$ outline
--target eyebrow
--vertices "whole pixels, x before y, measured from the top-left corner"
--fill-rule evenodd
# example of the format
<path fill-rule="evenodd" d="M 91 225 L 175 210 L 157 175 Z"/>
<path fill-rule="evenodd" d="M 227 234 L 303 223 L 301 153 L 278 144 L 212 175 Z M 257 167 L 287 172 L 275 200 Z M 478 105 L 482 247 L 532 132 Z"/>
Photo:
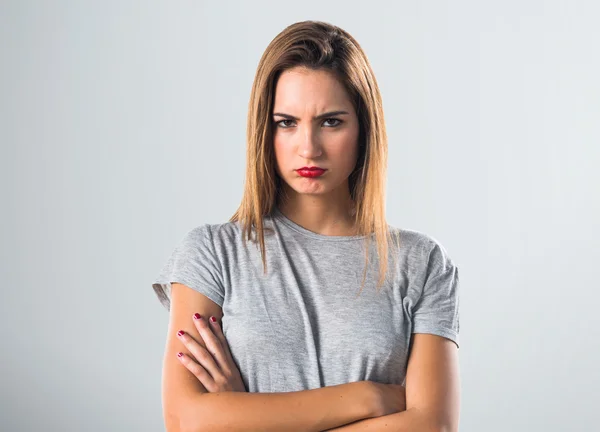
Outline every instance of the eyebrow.
<path fill-rule="evenodd" d="M 333 111 L 324 113 L 314 117 L 315 118 L 312 119 L 317 120 L 334 116 L 339 115 L 350 114 L 346 111 L 340 110 L 337 111 Z M 298 120 L 300 119 L 298 118 L 288 114 L 282 113 L 273 113 L 273 116 L 279 116 L 287 119 Z"/>

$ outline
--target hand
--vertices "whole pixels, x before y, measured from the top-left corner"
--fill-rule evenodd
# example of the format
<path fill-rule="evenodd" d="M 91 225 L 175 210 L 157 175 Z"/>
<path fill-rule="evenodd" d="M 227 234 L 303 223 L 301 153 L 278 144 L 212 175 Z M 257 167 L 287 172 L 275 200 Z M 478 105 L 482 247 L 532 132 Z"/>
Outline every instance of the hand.
<path fill-rule="evenodd" d="M 210 393 L 231 391 L 238 392 L 246 392 L 240 373 L 231 355 L 229 347 L 221 328 L 215 317 L 211 317 L 210 325 L 205 318 L 196 313 L 193 318 L 194 323 L 205 345 L 196 341 L 193 337 L 182 330 L 178 331 L 178 337 L 194 357 L 178 352 L 178 357 L 184 366 L 193 373 Z"/>
<path fill-rule="evenodd" d="M 406 410 L 406 391 L 404 386 L 395 384 L 384 384 L 372 381 L 372 384 L 374 384 L 378 402 L 377 416 L 383 416 L 396 413 L 401 412 Z"/>

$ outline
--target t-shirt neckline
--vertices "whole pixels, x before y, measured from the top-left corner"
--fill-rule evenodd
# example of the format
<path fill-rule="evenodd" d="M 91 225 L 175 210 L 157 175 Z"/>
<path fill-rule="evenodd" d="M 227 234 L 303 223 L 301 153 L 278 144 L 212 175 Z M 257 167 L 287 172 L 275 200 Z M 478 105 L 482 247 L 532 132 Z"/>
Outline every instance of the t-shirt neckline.
<path fill-rule="evenodd" d="M 330 241 L 344 241 L 363 240 L 367 237 L 366 235 L 344 236 L 333 236 L 316 233 L 305 228 L 291 220 L 280 211 L 277 206 L 274 206 L 273 215 L 276 219 L 280 221 L 291 229 L 304 235 L 316 239 Z"/>

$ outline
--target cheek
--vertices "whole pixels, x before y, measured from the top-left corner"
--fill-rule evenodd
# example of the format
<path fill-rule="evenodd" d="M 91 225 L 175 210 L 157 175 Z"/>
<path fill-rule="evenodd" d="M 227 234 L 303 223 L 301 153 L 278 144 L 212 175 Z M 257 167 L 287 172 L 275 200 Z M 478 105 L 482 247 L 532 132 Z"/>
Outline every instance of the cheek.
<path fill-rule="evenodd" d="M 354 134 L 348 134 L 348 135 L 341 137 L 332 144 L 330 148 L 333 156 L 334 153 L 336 159 L 343 162 L 347 164 L 353 164 L 356 160 L 358 156 L 358 137 Z"/>
<path fill-rule="evenodd" d="M 345 147 L 337 153 L 336 158 L 339 162 L 339 166 L 345 171 L 352 171 L 356 164 L 358 156 L 358 152 L 355 145 L 351 145 Z"/>
<path fill-rule="evenodd" d="M 274 148 L 273 146 L 275 156 L 277 160 L 281 159 L 283 156 L 285 146 L 284 145 L 280 139 L 274 138 Z"/>
<path fill-rule="evenodd" d="M 291 159 L 290 154 L 290 150 L 288 145 L 280 139 L 274 138 L 274 155 L 276 168 L 277 172 L 281 177 L 282 171 L 285 172 L 287 171 L 286 166 L 288 166 Z"/>

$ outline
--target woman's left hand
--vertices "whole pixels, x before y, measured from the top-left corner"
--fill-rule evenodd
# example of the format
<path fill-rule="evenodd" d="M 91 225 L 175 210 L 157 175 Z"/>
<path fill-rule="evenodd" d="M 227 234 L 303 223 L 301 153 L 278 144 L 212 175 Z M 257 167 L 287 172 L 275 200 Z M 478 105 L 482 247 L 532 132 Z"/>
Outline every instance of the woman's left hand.
<path fill-rule="evenodd" d="M 228 345 L 219 323 L 215 317 L 211 317 L 210 323 L 203 317 L 196 313 L 193 317 L 194 323 L 203 341 L 204 345 L 195 340 L 191 335 L 180 330 L 177 335 L 193 356 L 178 353 L 178 358 L 186 368 L 192 372 L 210 393 L 231 391 L 238 392 L 246 392 L 239 370 L 234 362 Z"/>

